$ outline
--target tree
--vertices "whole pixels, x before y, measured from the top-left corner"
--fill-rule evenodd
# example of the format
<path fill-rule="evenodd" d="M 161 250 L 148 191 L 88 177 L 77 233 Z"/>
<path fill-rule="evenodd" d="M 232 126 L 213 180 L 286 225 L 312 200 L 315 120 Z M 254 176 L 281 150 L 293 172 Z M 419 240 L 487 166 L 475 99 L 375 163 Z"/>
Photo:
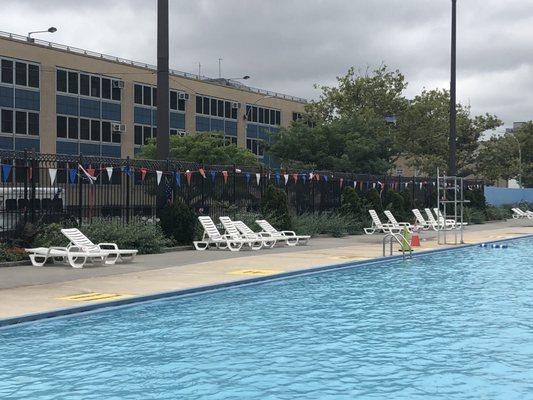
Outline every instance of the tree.
<path fill-rule="evenodd" d="M 292 124 L 289 128 L 281 130 L 279 134 L 272 136 L 272 143 L 268 147 L 269 153 L 281 161 L 281 165 L 294 169 L 306 168 L 320 170 L 328 170 L 383 174 L 390 170 L 391 142 L 385 120 L 377 119 L 366 120 L 354 114 L 351 118 L 338 118 L 312 127 L 302 122 Z"/>
<path fill-rule="evenodd" d="M 518 177 L 519 171 L 519 165 L 517 155 L 518 153 L 516 141 L 508 135 L 497 137 L 492 137 L 488 140 L 481 142 L 475 160 L 475 173 L 483 178 L 490 184 L 495 184 L 497 180 L 502 179 L 507 180 Z"/>
<path fill-rule="evenodd" d="M 170 136 L 170 145 L 169 158 L 184 161 L 196 162 L 202 164 L 212 164 L 227 165 L 231 164 L 248 165 L 258 165 L 257 157 L 247 149 L 240 148 L 235 145 L 228 142 L 221 133 L 213 132 L 207 133 L 195 133 L 184 136 Z M 155 139 L 141 147 L 141 151 L 138 153 L 137 158 L 146 159 L 155 159 L 156 155 Z"/>
<path fill-rule="evenodd" d="M 442 171 L 446 171 L 448 162 L 449 114 L 449 105 L 450 99 L 449 92 L 444 89 L 434 89 L 432 90 L 424 90 L 413 99 L 398 119 L 395 141 L 397 147 L 406 158 L 408 165 L 414 167 L 422 173 L 430 175 L 435 175 L 437 167 Z M 470 108 L 457 103 L 457 168 L 460 174 L 468 174 L 472 169 L 475 158 L 475 152 L 478 146 L 478 141 L 483 133 L 501 126 L 502 122 L 495 116 L 488 114 L 475 116 L 471 116 Z"/>

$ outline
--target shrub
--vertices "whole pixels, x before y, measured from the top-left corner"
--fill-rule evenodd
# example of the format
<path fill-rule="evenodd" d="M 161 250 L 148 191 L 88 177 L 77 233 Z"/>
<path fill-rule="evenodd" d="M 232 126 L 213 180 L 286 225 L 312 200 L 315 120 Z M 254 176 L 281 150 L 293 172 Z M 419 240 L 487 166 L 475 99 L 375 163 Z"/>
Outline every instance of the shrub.
<path fill-rule="evenodd" d="M 26 259 L 26 255 L 25 254 L 24 249 L 17 247 L 13 247 L 5 243 L 0 243 L 0 262 L 20 261 Z"/>
<path fill-rule="evenodd" d="M 266 190 L 262 198 L 261 205 L 261 211 L 264 217 L 268 219 L 270 223 L 274 225 L 277 229 L 284 230 L 291 229 L 292 225 L 291 221 L 291 217 L 289 213 L 288 203 L 286 193 L 282 190 L 272 185 L 269 185 Z"/>
<path fill-rule="evenodd" d="M 340 212 L 341 214 L 353 217 L 354 219 L 361 220 L 363 215 L 364 209 L 363 201 L 357 193 L 355 189 L 351 187 L 346 187 L 343 192 L 341 198 L 341 203 Z"/>
<path fill-rule="evenodd" d="M 197 218 L 193 210 L 182 201 L 178 199 L 171 206 L 167 206 L 160 211 L 160 220 L 161 228 L 166 237 L 173 239 L 178 244 L 191 244 L 195 234 L 197 222 Z"/>
<path fill-rule="evenodd" d="M 486 217 L 487 221 L 503 220 L 508 219 L 512 217 L 510 207 L 508 206 L 503 206 L 499 207 L 495 206 L 487 206 L 485 210 Z"/>
<path fill-rule="evenodd" d="M 404 222 L 412 219 L 411 213 L 407 212 L 406 208 L 404 204 L 404 200 L 403 196 L 394 190 L 391 189 L 386 192 L 384 201 L 385 209 L 390 210 L 395 217 L 399 220 L 404 221 Z"/>
<path fill-rule="evenodd" d="M 486 201 L 483 189 L 474 189 L 472 190 L 465 190 L 464 195 L 465 199 L 470 201 L 469 207 L 475 209 L 484 211 L 486 209 L 487 205 L 486 206 Z"/>
<path fill-rule="evenodd" d="M 349 216 L 348 218 L 344 215 L 336 213 L 328 213 L 309 213 L 300 215 L 293 218 L 293 223 L 294 229 L 297 233 L 315 236 L 321 234 L 328 234 L 335 237 L 341 237 L 347 235 L 347 234 L 360 233 L 362 228 L 362 224 L 354 221 Z"/>
<path fill-rule="evenodd" d="M 485 222 L 486 218 L 484 212 L 478 209 L 477 209 L 470 207 L 465 207 L 464 210 L 463 218 L 465 222 L 467 222 L 471 224 L 481 224 Z"/>
<path fill-rule="evenodd" d="M 368 204 L 368 208 L 376 210 L 378 213 L 382 211 L 383 211 L 383 209 L 380 194 L 374 187 L 367 192 L 366 196 L 366 200 Z"/>

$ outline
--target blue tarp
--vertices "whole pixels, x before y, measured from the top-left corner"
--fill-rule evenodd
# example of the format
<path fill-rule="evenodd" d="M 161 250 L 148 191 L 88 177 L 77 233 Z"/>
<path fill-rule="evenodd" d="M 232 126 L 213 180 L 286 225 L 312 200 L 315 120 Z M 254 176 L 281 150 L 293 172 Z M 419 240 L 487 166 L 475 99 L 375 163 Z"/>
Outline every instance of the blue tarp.
<path fill-rule="evenodd" d="M 533 188 L 506 188 L 485 186 L 484 192 L 486 199 L 487 204 L 494 205 L 502 205 L 517 204 L 521 202 L 533 203 Z"/>

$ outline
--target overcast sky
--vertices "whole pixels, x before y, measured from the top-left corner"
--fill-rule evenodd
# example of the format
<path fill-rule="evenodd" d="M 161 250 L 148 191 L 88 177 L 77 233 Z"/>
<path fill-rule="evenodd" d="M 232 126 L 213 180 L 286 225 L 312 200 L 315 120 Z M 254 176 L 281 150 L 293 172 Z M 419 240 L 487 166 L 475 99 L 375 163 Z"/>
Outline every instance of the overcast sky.
<path fill-rule="evenodd" d="M 249 85 L 313 99 L 319 95 L 313 84 L 334 84 L 336 76 L 344 74 L 351 65 L 363 70 L 384 63 L 403 72 L 409 83 L 406 95 L 413 96 L 423 88 L 448 87 L 451 0 L 170 0 L 170 68 L 197 73 L 199 61 L 204 75 L 218 77 L 218 58 L 222 57 L 222 75 L 230 78 L 250 74 Z M 513 121 L 533 120 L 533 0 L 458 0 L 458 100 L 471 105 L 474 113 L 495 113 L 509 126 Z M 152 64 L 156 64 L 156 0 L 46 0 L 18 0 L 1 9 L 0 30 L 22 34 L 53 25 L 59 29 L 55 34 L 42 34 L 40 38 Z"/>

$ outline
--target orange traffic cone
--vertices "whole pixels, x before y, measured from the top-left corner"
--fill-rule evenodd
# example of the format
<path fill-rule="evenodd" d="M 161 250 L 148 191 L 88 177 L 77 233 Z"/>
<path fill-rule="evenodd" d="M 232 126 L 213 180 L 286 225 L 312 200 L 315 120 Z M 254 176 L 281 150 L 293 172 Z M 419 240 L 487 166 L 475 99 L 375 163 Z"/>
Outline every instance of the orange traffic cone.
<path fill-rule="evenodd" d="M 419 247 L 420 245 L 420 239 L 418 233 L 413 233 L 411 236 L 411 247 Z"/>

